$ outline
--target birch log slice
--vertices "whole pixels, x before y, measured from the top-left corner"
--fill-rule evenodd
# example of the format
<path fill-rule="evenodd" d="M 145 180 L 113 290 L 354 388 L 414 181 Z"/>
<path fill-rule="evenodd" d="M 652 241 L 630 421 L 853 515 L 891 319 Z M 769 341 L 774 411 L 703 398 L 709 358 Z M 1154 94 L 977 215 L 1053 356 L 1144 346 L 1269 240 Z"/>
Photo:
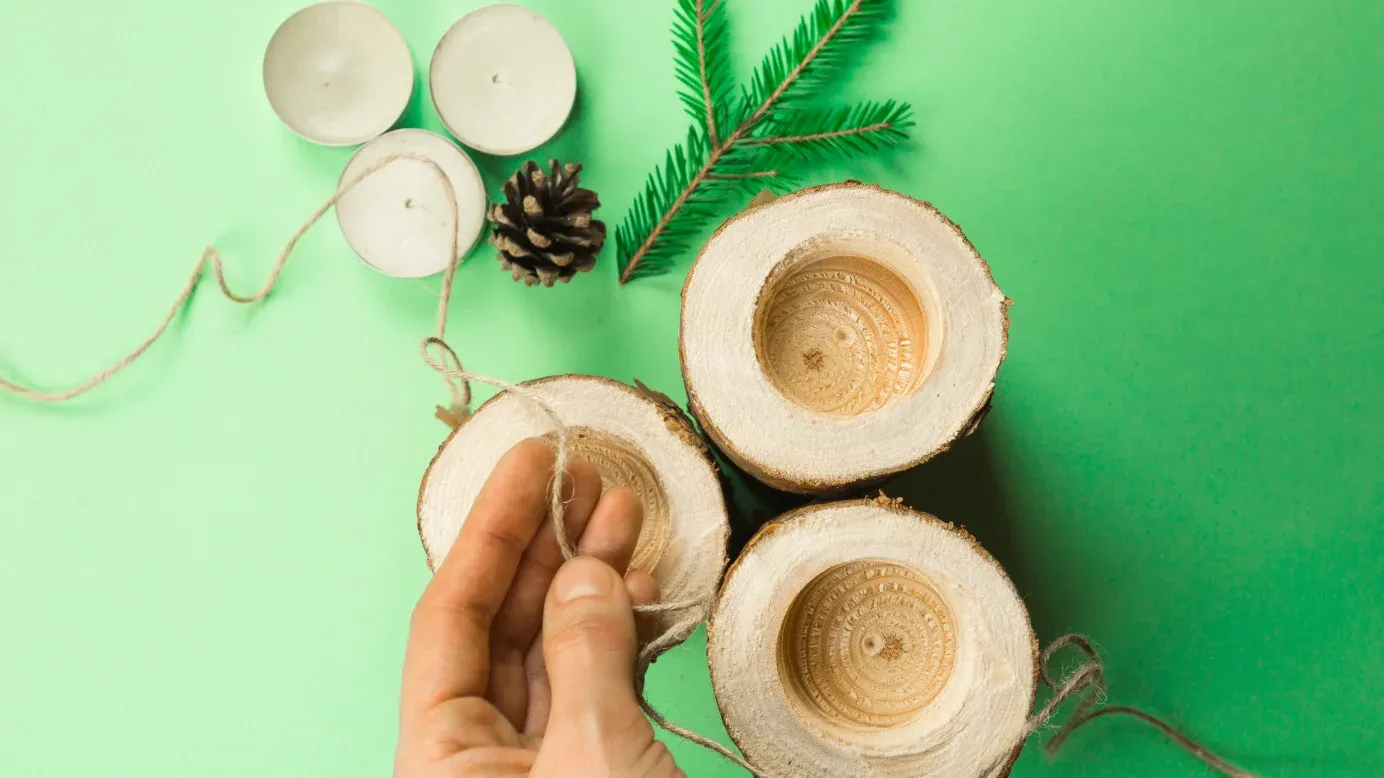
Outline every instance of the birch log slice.
<path fill-rule="evenodd" d="M 1006 760 L 1029 715 L 1036 691 L 1038 647 L 1024 603 L 1000 565 L 962 530 L 882 498 L 814 505 L 786 514 L 760 531 L 731 568 L 715 604 L 708 628 L 708 657 L 715 694 L 729 734 L 750 761 L 773 778 L 837 778 L 850 775 L 877 778 L 972 778 Z"/>
<path fill-rule="evenodd" d="M 820 493 L 887 476 L 925 461 L 974 429 L 985 413 L 1006 345 L 1008 302 L 994 282 L 987 265 L 957 226 L 929 204 L 872 186 L 851 182 L 805 190 L 751 209 L 727 222 L 704 247 L 685 284 L 681 329 L 682 364 L 693 414 L 725 453 L 750 474 L 778 488 L 803 493 Z"/>
<path fill-rule="evenodd" d="M 726 563 L 729 522 L 719 479 L 704 445 L 681 414 L 633 388 L 608 379 L 586 376 L 558 376 L 523 384 L 553 408 L 569 429 L 569 458 L 586 460 L 598 466 L 605 488 L 627 487 L 640 496 L 646 517 L 630 567 L 650 572 L 659 583 L 663 602 L 694 600 L 710 603 Z M 418 526 L 430 569 L 435 570 L 450 549 L 478 493 L 502 455 L 523 439 L 553 435 L 551 422 L 538 408 L 506 392 L 489 400 L 443 444 L 423 479 L 418 506 Z M 689 613 L 679 612 L 661 617 L 664 629 L 687 623 Z M 693 627 L 676 637 L 684 640 Z"/>

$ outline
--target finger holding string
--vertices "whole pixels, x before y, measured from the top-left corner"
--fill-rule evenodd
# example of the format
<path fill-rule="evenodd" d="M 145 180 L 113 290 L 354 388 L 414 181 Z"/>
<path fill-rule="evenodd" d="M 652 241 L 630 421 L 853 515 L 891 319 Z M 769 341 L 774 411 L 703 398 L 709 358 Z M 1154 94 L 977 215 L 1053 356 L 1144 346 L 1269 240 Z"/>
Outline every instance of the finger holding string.
<path fill-rule="evenodd" d="M 522 731 L 526 736 L 539 737 L 546 733 L 551 711 L 551 688 L 549 684 L 546 664 L 541 641 L 536 642 L 526 661 L 526 669 L 534 684 L 529 688 L 532 695 Z M 642 644 L 657 637 L 661 630 L 661 626 L 656 616 L 638 613 L 638 606 L 656 603 L 659 597 L 659 587 L 651 575 L 643 571 L 634 571 L 624 576 L 625 586 L 635 612 L 636 633 L 638 641 Z"/>
<path fill-rule="evenodd" d="M 556 541 L 552 524 L 545 520 L 524 553 L 504 601 L 494 621 L 490 646 L 492 665 L 486 697 L 518 730 L 524 731 L 526 713 L 533 706 L 528 683 L 532 674 L 527 661 L 541 624 L 543 603 L 554 576 L 564 561 Z M 602 496 L 602 485 L 599 471 L 589 462 L 574 461 L 569 464 L 564 479 L 564 502 L 567 508 L 564 519 L 571 534 L 582 537 L 589 531 L 599 533 L 601 528 L 593 525 L 592 516 Z M 548 446 L 542 439 L 530 439 L 519 445 Z"/>
<path fill-rule="evenodd" d="M 554 437 L 558 470 L 565 470 L 568 460 L 568 428 L 554 409 L 535 390 L 503 380 L 467 371 L 456 366 L 459 362 L 433 356 L 432 349 L 437 348 L 442 353 L 456 354 L 445 341 L 435 336 L 423 340 L 421 351 L 424 360 L 429 366 L 448 380 L 449 386 L 456 382 L 472 382 L 481 383 L 509 393 L 547 417 Z M 550 484 L 550 520 L 564 560 L 569 561 L 579 555 L 563 520 L 565 509 L 560 484 L 555 481 Z M 634 606 L 637 613 L 666 613 L 701 609 L 703 613 L 709 604 L 706 600 L 689 600 Z"/>
<path fill-rule="evenodd" d="M 520 731 L 540 737 L 546 728 L 550 697 L 539 636 L 545 602 L 554 577 L 565 562 L 551 522 L 545 522 L 525 555 L 496 622 L 491 644 L 496 666 L 491 678 L 489 697 Z M 634 493 L 621 487 L 603 493 L 600 473 L 593 464 L 575 459 L 568 467 L 570 485 L 564 499 L 566 528 L 571 536 L 578 537 L 580 554 L 600 560 L 619 572 L 626 569 L 633 554 L 642 525 L 642 504 Z"/>
<path fill-rule="evenodd" d="M 599 560 L 623 576 L 633 555 L 643 523 L 643 504 L 635 493 L 627 488 L 617 487 L 601 496 L 578 543 L 580 556 Z M 542 737 L 547 733 L 553 700 L 553 689 L 550 682 L 543 640 L 533 639 L 526 663 L 526 669 L 534 681 L 529 688 L 531 696 L 522 731 L 531 736 Z M 539 638 L 539 626 L 547 616 L 545 609 L 550 588 L 559 568 L 565 564 L 550 533 L 548 540 L 552 554 L 551 574 L 546 576 L 547 586 L 531 605 L 533 613 L 539 621 L 533 624 L 533 638 Z M 626 575 L 626 588 L 632 605 L 637 605 L 636 593 L 630 589 Z M 640 619 L 636 618 L 636 633 Z"/>

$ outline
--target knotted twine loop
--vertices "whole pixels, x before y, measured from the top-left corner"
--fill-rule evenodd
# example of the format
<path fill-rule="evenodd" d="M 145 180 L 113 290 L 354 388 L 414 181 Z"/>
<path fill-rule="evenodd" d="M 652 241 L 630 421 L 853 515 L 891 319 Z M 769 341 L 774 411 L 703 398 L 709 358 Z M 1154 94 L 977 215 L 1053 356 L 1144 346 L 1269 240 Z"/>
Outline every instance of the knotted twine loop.
<path fill-rule="evenodd" d="M 1066 722 L 1060 726 L 1044 747 L 1045 754 L 1055 755 L 1075 731 L 1097 718 L 1108 715 L 1130 715 L 1156 728 L 1180 747 L 1220 773 L 1233 778 L 1257 778 L 1254 774 L 1238 768 L 1156 717 L 1129 706 L 1114 706 L 1092 709 L 1106 700 L 1106 682 L 1103 663 L 1087 636 L 1068 634 L 1055 640 L 1042 652 L 1038 668 L 1041 682 L 1053 691 L 1052 696 L 1038 712 L 1028 719 L 1013 748 L 984 774 L 990 778 L 1004 775 L 1030 735 L 1049 723 L 1063 703 L 1074 697 L 1080 697 L 1080 701 Z M 1083 660 L 1058 682 L 1051 670 L 1053 657 L 1067 647 L 1074 647 L 1084 656 Z"/>
<path fill-rule="evenodd" d="M 568 429 L 554 409 L 530 389 L 498 379 L 471 373 L 464 370 L 455 352 L 440 336 L 424 339 L 421 350 L 424 361 L 444 378 L 453 394 L 454 402 L 459 401 L 459 394 L 464 394 L 469 405 L 469 382 L 474 381 L 486 384 L 509 393 L 535 408 L 548 418 L 556 438 L 554 472 L 549 488 L 549 511 L 558 544 L 565 560 L 570 560 L 578 555 L 567 531 L 564 518 L 566 502 L 562 498 L 561 480 L 557 474 L 566 472 L 568 457 Z M 460 393 L 457 387 L 467 387 Z M 443 298 L 448 297 L 445 288 Z"/>

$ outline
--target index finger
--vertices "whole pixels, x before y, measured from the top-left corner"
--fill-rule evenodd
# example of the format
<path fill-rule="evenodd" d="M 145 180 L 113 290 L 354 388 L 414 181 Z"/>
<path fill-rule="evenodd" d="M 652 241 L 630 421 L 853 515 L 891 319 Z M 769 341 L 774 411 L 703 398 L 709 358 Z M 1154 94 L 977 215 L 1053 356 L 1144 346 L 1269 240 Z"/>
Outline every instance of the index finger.
<path fill-rule="evenodd" d="M 515 446 L 500 461 L 479 494 L 452 547 L 423 594 L 413 613 L 403 678 L 402 713 L 406 716 L 458 697 L 483 695 L 487 686 L 490 656 L 489 635 L 491 624 L 507 594 L 521 558 L 547 514 L 555 456 L 544 442 L 530 439 Z"/>

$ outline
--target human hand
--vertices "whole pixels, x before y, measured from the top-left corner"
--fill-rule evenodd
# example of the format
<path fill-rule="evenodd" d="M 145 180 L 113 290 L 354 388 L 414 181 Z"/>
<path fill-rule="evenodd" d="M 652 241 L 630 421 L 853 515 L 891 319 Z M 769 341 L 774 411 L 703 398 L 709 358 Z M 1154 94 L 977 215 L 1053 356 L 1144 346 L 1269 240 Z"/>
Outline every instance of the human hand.
<path fill-rule="evenodd" d="M 455 543 L 414 609 L 404 670 L 395 778 L 566 778 L 685 778 L 641 711 L 633 691 L 637 643 L 633 604 L 648 604 L 658 599 L 658 586 L 646 572 L 619 575 L 628 566 L 642 523 L 642 505 L 631 491 L 619 488 L 603 494 L 598 470 L 587 462 L 571 462 L 564 477 L 565 525 L 583 556 L 565 563 L 547 514 L 554 456 L 543 442 L 529 439 L 506 453 L 481 491 Z"/>

